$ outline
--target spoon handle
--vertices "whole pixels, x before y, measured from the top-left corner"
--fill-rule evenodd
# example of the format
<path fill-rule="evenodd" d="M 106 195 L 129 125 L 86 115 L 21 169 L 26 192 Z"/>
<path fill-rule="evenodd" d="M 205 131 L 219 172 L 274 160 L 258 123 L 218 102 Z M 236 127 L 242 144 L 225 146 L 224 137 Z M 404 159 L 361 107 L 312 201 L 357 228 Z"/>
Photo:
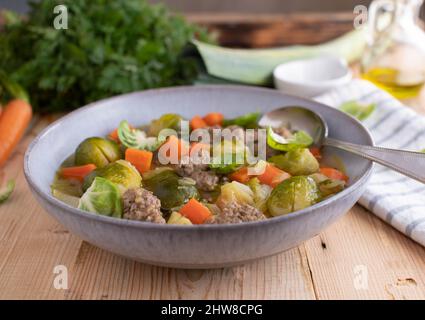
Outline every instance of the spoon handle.
<path fill-rule="evenodd" d="M 322 145 L 335 147 L 355 154 L 378 163 L 423 183 L 425 183 L 425 153 L 400 150 L 383 148 L 381 147 L 366 146 L 349 143 L 329 138 L 326 138 Z"/>

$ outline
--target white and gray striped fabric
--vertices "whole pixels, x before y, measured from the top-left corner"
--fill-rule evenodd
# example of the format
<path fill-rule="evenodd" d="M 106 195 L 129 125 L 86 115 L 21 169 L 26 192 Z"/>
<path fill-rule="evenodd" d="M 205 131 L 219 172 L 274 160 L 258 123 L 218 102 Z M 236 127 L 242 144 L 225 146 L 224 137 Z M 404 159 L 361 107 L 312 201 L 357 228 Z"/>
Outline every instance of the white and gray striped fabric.
<path fill-rule="evenodd" d="M 362 123 L 370 130 L 376 145 L 392 148 L 416 151 L 425 149 L 425 117 L 421 116 L 402 104 L 392 96 L 368 82 L 360 80 L 353 80 L 349 85 L 342 87 L 316 98 L 316 100 L 325 104 L 336 107 L 349 100 L 356 100 L 362 103 L 376 103 L 377 107 L 374 113 Z M 397 229 L 419 243 L 425 246 L 425 185 L 377 164 L 366 191 L 359 201 L 360 204 Z"/>

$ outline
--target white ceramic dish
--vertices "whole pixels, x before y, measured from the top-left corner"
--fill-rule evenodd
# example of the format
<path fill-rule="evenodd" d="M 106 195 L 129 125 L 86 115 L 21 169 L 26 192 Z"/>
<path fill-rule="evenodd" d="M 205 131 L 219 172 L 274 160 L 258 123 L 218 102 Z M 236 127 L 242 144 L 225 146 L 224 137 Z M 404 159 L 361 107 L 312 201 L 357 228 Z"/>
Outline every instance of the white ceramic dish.
<path fill-rule="evenodd" d="M 313 97 L 321 94 L 331 89 L 347 84 L 352 78 L 351 71 L 344 60 L 333 56 L 320 56 L 312 58 L 291 61 L 280 65 L 276 67 L 273 74 L 275 87 L 281 92 L 294 95 L 308 97 Z"/>

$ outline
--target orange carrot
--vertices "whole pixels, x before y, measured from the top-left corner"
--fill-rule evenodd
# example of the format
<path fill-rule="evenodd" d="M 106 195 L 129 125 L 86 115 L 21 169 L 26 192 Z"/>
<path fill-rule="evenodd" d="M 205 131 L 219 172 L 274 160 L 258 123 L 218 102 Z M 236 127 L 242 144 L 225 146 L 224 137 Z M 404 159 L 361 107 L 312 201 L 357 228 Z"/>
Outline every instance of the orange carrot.
<path fill-rule="evenodd" d="M 190 220 L 193 224 L 203 224 L 208 218 L 212 216 L 212 215 L 209 209 L 205 206 L 196 200 L 197 199 L 192 198 L 182 207 L 181 208 L 179 212 L 184 216 Z"/>
<path fill-rule="evenodd" d="M 250 176 L 248 174 L 248 167 L 243 167 L 241 168 L 229 175 L 229 178 L 234 181 L 236 181 L 242 183 L 246 183 L 250 180 Z"/>
<path fill-rule="evenodd" d="M 114 129 L 113 131 L 109 133 L 108 138 L 118 143 L 120 142 L 119 140 L 118 133 L 118 129 Z"/>
<path fill-rule="evenodd" d="M 78 166 L 63 168 L 60 171 L 60 176 L 65 179 L 74 179 L 83 182 L 85 177 L 89 174 L 94 170 L 97 168 L 94 164 L 85 164 L 87 165 Z"/>
<path fill-rule="evenodd" d="M 172 155 L 177 154 L 178 159 L 175 160 L 181 159 L 183 155 L 184 156 L 189 154 L 189 147 L 187 143 L 187 142 L 181 140 L 177 137 L 173 135 L 172 135 L 167 138 L 167 139 L 162 145 L 159 149 L 158 154 L 159 158 L 162 158 L 161 157 L 166 159 L 171 157 Z"/>
<path fill-rule="evenodd" d="M 150 170 L 151 165 L 153 156 L 153 153 L 148 151 L 135 149 L 128 148 L 125 152 L 125 160 L 126 160 L 136 167 L 137 170 L 142 174 Z"/>
<path fill-rule="evenodd" d="M 195 116 L 191 119 L 190 123 L 191 129 L 194 130 L 207 127 L 207 125 L 205 121 L 199 116 Z"/>
<path fill-rule="evenodd" d="M 331 179 L 340 180 L 342 180 L 348 182 L 349 178 L 345 174 L 338 170 L 333 168 L 326 167 L 322 167 L 321 169 L 320 167 L 320 173 L 326 176 Z"/>
<path fill-rule="evenodd" d="M 285 180 L 291 177 L 292 176 L 288 173 L 268 163 L 263 174 L 259 175 L 258 178 L 261 183 L 266 184 L 274 188 L 275 187 L 280 183 Z"/>
<path fill-rule="evenodd" d="M 3 109 L 0 119 L 0 167 L 5 164 L 10 155 L 22 137 L 31 120 L 32 114 L 32 109 L 29 103 L 22 99 L 16 99 L 9 102 Z"/>
<path fill-rule="evenodd" d="M 222 126 L 224 118 L 223 114 L 217 112 L 214 112 L 207 114 L 203 119 L 205 123 L 209 126 L 214 126 L 219 125 L 217 126 Z"/>
<path fill-rule="evenodd" d="M 322 158 L 320 148 L 315 147 L 311 147 L 310 150 L 310 151 L 316 159 L 320 159 Z"/>

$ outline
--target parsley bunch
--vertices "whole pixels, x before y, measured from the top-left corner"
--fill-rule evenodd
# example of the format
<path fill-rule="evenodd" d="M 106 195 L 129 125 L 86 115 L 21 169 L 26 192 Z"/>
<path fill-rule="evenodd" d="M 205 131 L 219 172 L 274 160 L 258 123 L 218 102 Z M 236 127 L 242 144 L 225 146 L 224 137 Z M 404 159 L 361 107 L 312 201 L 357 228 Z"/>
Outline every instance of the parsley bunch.
<path fill-rule="evenodd" d="M 196 35 L 204 41 L 209 41 L 208 36 L 203 30 L 186 22 L 183 18 L 170 14 L 162 5 L 150 5 L 144 0 L 44 0 L 32 4 L 28 17 L 21 19 L 9 13 L 5 16 L 6 24 L 0 34 L 0 67 L 29 92 L 33 107 L 40 112 L 62 111 L 75 108 L 104 97 L 143 89 L 184 84 L 192 82 L 200 71 L 196 60 L 185 53 L 189 41 Z M 57 15 L 53 10 L 56 5 L 66 5 L 68 13 L 68 29 L 54 29 L 53 22 Z"/>

